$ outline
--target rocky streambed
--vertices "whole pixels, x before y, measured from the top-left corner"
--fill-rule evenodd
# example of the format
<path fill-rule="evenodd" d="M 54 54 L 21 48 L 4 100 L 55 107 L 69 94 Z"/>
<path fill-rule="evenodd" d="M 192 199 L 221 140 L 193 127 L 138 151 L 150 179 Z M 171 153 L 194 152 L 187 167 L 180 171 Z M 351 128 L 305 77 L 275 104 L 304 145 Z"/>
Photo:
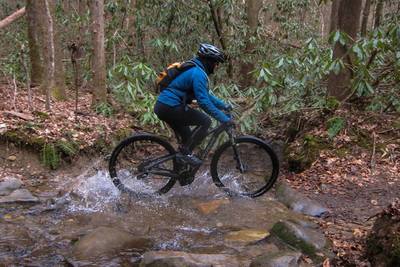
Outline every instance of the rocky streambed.
<path fill-rule="evenodd" d="M 148 195 L 142 192 L 139 185 L 136 193 L 132 195 L 123 195 L 113 186 L 100 160 L 78 175 L 65 173 L 54 178 L 52 183 L 45 186 L 24 185 L 24 179 L 13 177 L 3 177 L 0 183 L 0 262 L 5 266 L 17 265 L 26 266 L 317 266 L 331 256 L 330 245 L 316 225 L 304 213 L 314 216 L 319 216 L 328 211 L 304 198 L 283 184 L 277 186 L 276 190 L 256 199 L 229 197 L 213 185 L 207 171 L 203 171 L 190 186 L 173 188 L 167 195 L 161 196 Z"/>

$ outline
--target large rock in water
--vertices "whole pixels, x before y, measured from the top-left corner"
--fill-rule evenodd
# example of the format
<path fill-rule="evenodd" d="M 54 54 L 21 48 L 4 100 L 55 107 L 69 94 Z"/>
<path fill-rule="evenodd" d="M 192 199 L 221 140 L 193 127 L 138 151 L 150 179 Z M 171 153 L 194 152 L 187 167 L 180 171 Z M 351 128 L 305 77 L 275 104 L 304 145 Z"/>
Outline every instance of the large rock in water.
<path fill-rule="evenodd" d="M 149 249 L 153 246 L 153 242 L 149 239 L 143 238 L 139 238 L 127 232 L 112 228 L 106 227 L 99 227 L 88 234 L 79 240 L 75 245 L 73 251 L 73 256 L 78 259 L 83 260 L 92 259 L 96 257 L 107 255 L 112 253 L 116 253 L 124 249 L 133 249 L 142 252 Z"/>
<path fill-rule="evenodd" d="M 329 251 L 330 245 L 323 234 L 316 229 L 316 226 L 312 224 L 307 222 L 297 221 L 281 221 L 276 223 L 271 230 L 272 235 L 273 234 L 283 241 L 291 246 L 296 248 L 300 250 L 304 253 L 311 257 L 314 261 L 318 262 L 322 260 L 321 255 L 324 255 L 324 257 L 329 257 L 331 256 Z"/>
<path fill-rule="evenodd" d="M 264 230 L 250 229 L 245 229 L 247 230 L 242 230 L 230 232 L 225 236 L 225 241 L 230 242 L 236 243 L 249 244 L 257 242 L 269 236 L 269 232 L 268 232 Z"/>
<path fill-rule="evenodd" d="M 30 203 L 35 202 L 39 202 L 39 199 L 31 194 L 27 189 L 18 189 L 14 191 L 9 195 L 0 197 L 0 203 L 5 203 L 22 202 L 26 202 Z"/>
<path fill-rule="evenodd" d="M 7 177 L 4 181 L 0 182 L 0 196 L 3 196 L 8 195 L 14 191 L 15 190 L 21 187 L 22 183 L 19 179 L 12 177 Z"/>
<path fill-rule="evenodd" d="M 298 267 L 301 255 L 301 253 L 297 252 L 289 252 L 282 251 L 284 252 L 269 253 L 259 256 L 251 262 L 250 267 Z"/>
<path fill-rule="evenodd" d="M 297 212 L 316 217 L 320 217 L 324 214 L 328 213 L 328 209 L 322 206 L 318 203 L 293 190 L 290 186 L 283 182 L 279 182 L 276 187 L 276 195 L 277 199 L 288 207 Z"/>
<path fill-rule="evenodd" d="M 188 253 L 177 251 L 151 251 L 145 253 L 141 262 L 139 266 L 142 267 L 229 267 L 237 267 L 242 266 L 239 262 L 235 256 L 222 254 L 196 254 Z"/>

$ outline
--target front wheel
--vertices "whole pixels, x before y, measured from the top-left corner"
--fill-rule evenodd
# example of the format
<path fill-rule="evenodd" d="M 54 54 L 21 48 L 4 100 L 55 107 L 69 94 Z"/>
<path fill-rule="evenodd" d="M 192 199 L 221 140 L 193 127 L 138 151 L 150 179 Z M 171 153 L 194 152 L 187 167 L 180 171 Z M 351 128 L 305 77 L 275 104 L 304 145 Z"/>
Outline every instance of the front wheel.
<path fill-rule="evenodd" d="M 109 172 L 112 180 L 115 186 L 122 191 L 145 193 L 156 193 L 160 194 L 165 193 L 172 188 L 176 181 L 175 173 L 176 169 L 175 150 L 168 142 L 154 135 L 148 134 L 141 134 L 127 138 L 122 141 L 113 151 L 109 161 Z"/>
<path fill-rule="evenodd" d="M 245 136 L 235 139 L 235 145 L 229 141 L 225 143 L 217 149 L 212 159 L 210 168 L 212 177 L 214 182 L 217 186 L 222 188 L 229 193 L 242 195 L 252 197 L 257 197 L 268 191 L 274 184 L 277 179 L 279 172 L 279 161 L 273 149 L 266 143 L 262 140 L 252 136 Z"/>

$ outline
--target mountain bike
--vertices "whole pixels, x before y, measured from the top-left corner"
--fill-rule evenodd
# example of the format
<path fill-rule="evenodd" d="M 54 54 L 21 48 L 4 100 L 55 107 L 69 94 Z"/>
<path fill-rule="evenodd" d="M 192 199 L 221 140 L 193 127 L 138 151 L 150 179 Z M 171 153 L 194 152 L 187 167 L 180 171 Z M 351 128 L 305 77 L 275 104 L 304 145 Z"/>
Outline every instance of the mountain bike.
<path fill-rule="evenodd" d="M 279 163 L 277 155 L 268 143 L 254 136 L 242 136 L 236 137 L 234 126 L 227 124 L 220 124 L 207 132 L 208 143 L 196 154 L 203 162 L 211 151 L 221 134 L 226 133 L 229 139 L 217 148 L 211 157 L 210 170 L 211 176 L 215 185 L 231 195 L 239 195 L 251 197 L 256 197 L 260 196 L 272 188 L 277 179 L 279 171 Z M 161 137 L 150 133 L 140 133 L 127 138 L 118 144 L 112 152 L 109 162 L 109 172 L 114 185 L 123 192 L 135 192 L 136 187 L 141 187 L 142 192 L 162 194 L 166 193 L 174 186 L 177 181 L 182 185 L 190 184 L 201 166 L 193 166 L 181 162 L 173 145 Z"/>

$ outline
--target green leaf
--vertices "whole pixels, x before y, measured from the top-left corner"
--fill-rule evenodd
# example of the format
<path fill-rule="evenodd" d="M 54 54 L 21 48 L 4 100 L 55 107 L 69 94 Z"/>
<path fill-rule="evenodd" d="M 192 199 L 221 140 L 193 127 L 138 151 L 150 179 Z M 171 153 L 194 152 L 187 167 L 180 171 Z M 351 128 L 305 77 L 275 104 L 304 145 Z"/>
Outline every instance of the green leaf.
<path fill-rule="evenodd" d="M 343 129 L 345 125 L 345 121 L 343 118 L 339 117 L 333 117 L 327 121 L 327 126 L 329 139 L 334 137 Z"/>

